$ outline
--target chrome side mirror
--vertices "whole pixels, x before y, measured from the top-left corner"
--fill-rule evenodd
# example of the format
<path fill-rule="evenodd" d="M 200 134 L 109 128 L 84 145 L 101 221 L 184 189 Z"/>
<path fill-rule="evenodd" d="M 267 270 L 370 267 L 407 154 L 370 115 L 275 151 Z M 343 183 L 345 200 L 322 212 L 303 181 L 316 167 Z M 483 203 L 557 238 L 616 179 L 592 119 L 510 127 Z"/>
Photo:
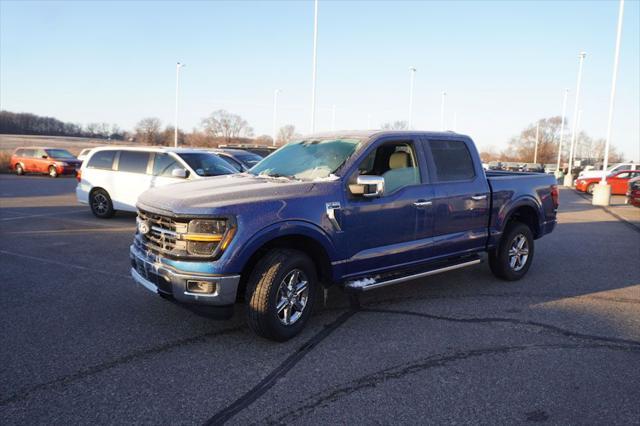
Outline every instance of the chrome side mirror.
<path fill-rule="evenodd" d="M 385 182 L 384 177 L 380 176 L 362 175 L 357 177 L 355 185 L 349 185 L 351 193 L 355 195 L 360 195 L 366 198 L 373 198 L 382 196 L 384 192 Z"/>
<path fill-rule="evenodd" d="M 188 177 L 188 171 L 182 168 L 174 168 L 171 172 L 171 176 L 177 178 L 182 178 L 184 179 Z"/>

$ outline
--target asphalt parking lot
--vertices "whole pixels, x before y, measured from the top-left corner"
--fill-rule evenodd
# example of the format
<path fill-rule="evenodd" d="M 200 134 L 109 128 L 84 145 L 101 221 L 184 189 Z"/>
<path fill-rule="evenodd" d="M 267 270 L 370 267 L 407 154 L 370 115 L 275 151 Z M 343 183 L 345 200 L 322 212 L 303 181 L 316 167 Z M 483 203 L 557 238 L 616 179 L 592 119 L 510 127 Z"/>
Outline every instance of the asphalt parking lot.
<path fill-rule="evenodd" d="M 95 220 L 87 207 L 75 204 L 75 179 L 0 175 L 0 319 L 2 326 L 0 341 L 0 417 L 2 424 L 136 423 L 322 424 L 333 423 L 506 424 L 536 422 L 559 424 L 639 424 L 640 412 L 640 210 L 624 205 L 607 210 L 590 206 L 590 201 L 570 190 L 561 190 L 559 225 L 554 233 L 536 242 L 536 257 L 526 278 L 516 283 L 504 283 L 493 277 L 485 264 L 376 291 L 361 298 L 361 309 L 353 309 L 341 291 L 331 291 L 326 306 L 319 309 L 303 334 L 281 345 L 253 336 L 245 325 L 240 305 L 232 319 L 223 321 L 199 315 L 149 293 L 129 279 L 128 251 L 136 216 L 122 213 L 109 220 Z"/>

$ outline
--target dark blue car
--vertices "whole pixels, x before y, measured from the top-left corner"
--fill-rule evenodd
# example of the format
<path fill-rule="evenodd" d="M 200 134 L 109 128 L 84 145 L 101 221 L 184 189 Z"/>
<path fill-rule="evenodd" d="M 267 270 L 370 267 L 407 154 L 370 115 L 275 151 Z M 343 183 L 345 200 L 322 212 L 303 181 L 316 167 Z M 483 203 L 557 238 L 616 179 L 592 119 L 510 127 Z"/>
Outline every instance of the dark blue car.
<path fill-rule="evenodd" d="M 299 332 L 309 318 L 321 288 L 336 285 L 349 292 L 361 292 L 479 263 L 483 253 L 488 252 L 489 267 L 499 279 L 516 280 L 526 275 L 534 256 L 534 241 L 555 229 L 558 194 L 553 176 L 531 173 L 485 172 L 472 139 L 463 135 L 448 133 L 386 131 L 312 136 L 289 143 L 246 173 L 202 179 L 149 190 L 138 199 L 138 231 L 130 250 L 133 279 L 152 291 L 184 303 L 227 306 L 244 299 L 249 325 L 257 334 L 276 340 L 286 340 Z"/>

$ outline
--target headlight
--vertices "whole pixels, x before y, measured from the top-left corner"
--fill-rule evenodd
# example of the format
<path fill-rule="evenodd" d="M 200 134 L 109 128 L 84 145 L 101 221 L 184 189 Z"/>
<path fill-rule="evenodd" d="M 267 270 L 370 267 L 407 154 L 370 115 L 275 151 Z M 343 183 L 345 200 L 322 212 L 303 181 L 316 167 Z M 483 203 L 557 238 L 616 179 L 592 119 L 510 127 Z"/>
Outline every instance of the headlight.
<path fill-rule="evenodd" d="M 224 250 L 228 245 L 235 234 L 236 227 L 234 221 L 230 219 L 194 219 L 189 222 L 188 227 L 188 233 L 183 234 L 183 239 L 187 241 L 187 253 L 197 255 L 214 255 Z"/>

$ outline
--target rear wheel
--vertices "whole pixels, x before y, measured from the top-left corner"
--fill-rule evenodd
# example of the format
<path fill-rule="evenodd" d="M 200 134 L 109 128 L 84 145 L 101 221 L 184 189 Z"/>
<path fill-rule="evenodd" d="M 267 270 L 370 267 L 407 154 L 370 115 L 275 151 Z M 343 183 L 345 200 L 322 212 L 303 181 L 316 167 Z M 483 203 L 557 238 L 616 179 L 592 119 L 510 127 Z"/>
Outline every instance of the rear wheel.
<path fill-rule="evenodd" d="M 96 217 L 105 219 L 113 216 L 115 212 L 112 202 L 109 195 L 104 189 L 98 189 L 91 192 L 89 199 L 89 201 L 92 212 Z"/>
<path fill-rule="evenodd" d="M 16 175 L 20 175 L 19 176 L 24 174 L 24 170 L 22 165 L 19 163 L 15 165 L 15 171 Z"/>
<path fill-rule="evenodd" d="M 55 166 L 54 167 L 53 165 L 49 167 L 48 172 L 49 176 L 52 178 L 56 178 L 58 177 L 58 173 Z"/>
<path fill-rule="evenodd" d="M 299 251 L 284 249 L 272 249 L 261 259 L 253 270 L 247 286 L 246 295 L 247 320 L 250 327 L 256 334 L 269 339 L 279 341 L 285 341 L 295 336 L 303 329 L 311 314 L 316 298 L 318 282 L 315 266 L 309 257 Z"/>
<path fill-rule="evenodd" d="M 499 278 L 509 281 L 513 281 L 521 279 L 527 272 L 533 259 L 534 251 L 534 243 L 532 231 L 527 225 L 520 222 L 513 222 L 508 225 L 498 246 L 489 253 L 489 265 L 492 272 Z"/>

